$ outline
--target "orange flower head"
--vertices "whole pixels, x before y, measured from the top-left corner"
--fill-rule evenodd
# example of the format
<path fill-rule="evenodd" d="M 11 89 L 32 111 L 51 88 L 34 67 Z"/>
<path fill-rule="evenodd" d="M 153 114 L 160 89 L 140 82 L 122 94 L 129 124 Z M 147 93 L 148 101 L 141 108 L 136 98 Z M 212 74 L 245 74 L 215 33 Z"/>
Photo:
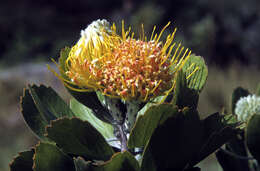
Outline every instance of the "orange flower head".
<path fill-rule="evenodd" d="M 132 100 L 147 101 L 162 95 L 166 95 L 173 90 L 175 83 L 175 76 L 182 68 L 189 57 L 191 52 L 180 45 L 173 42 L 176 29 L 170 34 L 166 38 L 165 42 L 160 41 L 161 36 L 170 23 L 165 26 L 159 34 L 155 34 L 156 27 L 155 26 L 149 40 L 144 34 L 143 24 L 142 27 L 142 33 L 138 40 L 134 38 L 134 33 L 131 33 L 131 27 L 125 32 L 123 20 L 121 35 L 117 33 L 115 24 L 111 25 L 105 20 L 97 20 L 88 26 L 85 30 L 81 32 L 81 37 L 75 46 L 72 47 L 65 64 L 66 71 L 64 71 L 68 79 L 62 79 L 67 87 L 79 92 L 88 91 L 101 91 L 104 95 L 125 100 Z"/>

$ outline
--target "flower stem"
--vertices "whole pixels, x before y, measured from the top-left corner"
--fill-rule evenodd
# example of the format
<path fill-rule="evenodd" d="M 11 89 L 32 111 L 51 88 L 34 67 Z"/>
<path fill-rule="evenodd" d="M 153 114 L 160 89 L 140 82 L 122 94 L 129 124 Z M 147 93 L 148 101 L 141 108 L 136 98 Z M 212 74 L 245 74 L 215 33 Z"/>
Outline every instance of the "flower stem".
<path fill-rule="evenodd" d="M 128 132 L 130 132 L 136 121 L 136 118 L 139 111 L 144 105 L 143 103 L 136 101 L 126 101 L 127 108 L 126 119 L 126 127 Z"/>
<path fill-rule="evenodd" d="M 119 134 L 120 134 L 121 148 L 121 152 L 126 151 L 128 150 L 127 143 L 127 137 L 123 129 L 123 125 L 118 125 Z"/>

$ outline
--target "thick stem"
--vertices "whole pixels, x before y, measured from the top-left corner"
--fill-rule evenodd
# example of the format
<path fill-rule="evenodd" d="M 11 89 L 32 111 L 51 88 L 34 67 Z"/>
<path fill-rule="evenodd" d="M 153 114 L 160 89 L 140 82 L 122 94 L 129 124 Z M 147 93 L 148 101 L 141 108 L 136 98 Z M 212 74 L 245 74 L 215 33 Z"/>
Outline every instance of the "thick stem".
<path fill-rule="evenodd" d="M 136 119 L 138 112 L 142 107 L 142 103 L 137 101 L 127 101 L 126 103 L 127 107 L 126 120 L 126 127 L 129 132 L 130 132 L 136 121 Z"/>
<path fill-rule="evenodd" d="M 127 143 L 127 137 L 123 129 L 123 125 L 118 125 L 119 134 L 120 134 L 121 148 L 121 152 L 126 151 L 128 150 Z"/>

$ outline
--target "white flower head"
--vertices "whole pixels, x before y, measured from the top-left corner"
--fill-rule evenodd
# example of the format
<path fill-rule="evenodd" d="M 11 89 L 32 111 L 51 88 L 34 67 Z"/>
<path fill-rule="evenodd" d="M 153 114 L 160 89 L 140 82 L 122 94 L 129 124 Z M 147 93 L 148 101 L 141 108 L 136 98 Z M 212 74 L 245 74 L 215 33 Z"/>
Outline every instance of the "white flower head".
<path fill-rule="evenodd" d="M 96 39 L 100 39 L 98 40 L 103 41 L 103 34 L 108 34 L 112 32 L 110 27 L 110 23 L 107 20 L 103 19 L 102 20 L 98 19 L 98 20 L 92 22 L 86 29 L 81 31 L 81 37 L 83 37 L 87 40 L 84 41 L 88 42 L 92 39 L 94 46 L 97 41 L 99 41 Z"/>
<path fill-rule="evenodd" d="M 235 114 L 237 115 L 238 120 L 244 122 L 248 121 L 251 116 L 257 113 L 260 113 L 260 97 L 259 97 L 255 95 L 251 95 L 244 97 L 240 98 L 236 104 L 235 110 Z"/>
<path fill-rule="evenodd" d="M 89 24 L 85 30 L 81 30 L 81 37 L 78 42 L 78 46 L 82 46 L 85 47 L 89 46 L 90 43 L 92 47 L 93 46 L 97 48 L 104 42 L 104 36 L 107 36 L 112 33 L 111 27 L 109 22 L 107 20 L 103 19 L 99 19 L 95 21 L 94 21 L 90 24 Z M 81 53 L 82 49 L 83 48 L 79 48 L 76 54 L 78 55 Z"/>

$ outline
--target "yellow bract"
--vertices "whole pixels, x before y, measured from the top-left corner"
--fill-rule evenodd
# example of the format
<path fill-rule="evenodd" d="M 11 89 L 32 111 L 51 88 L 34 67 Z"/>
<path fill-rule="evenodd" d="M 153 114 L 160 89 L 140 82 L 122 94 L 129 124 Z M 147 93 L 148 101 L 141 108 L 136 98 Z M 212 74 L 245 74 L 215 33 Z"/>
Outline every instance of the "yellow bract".
<path fill-rule="evenodd" d="M 175 77 L 178 72 L 183 66 L 189 57 L 191 51 L 182 47 L 181 44 L 176 45 L 173 41 L 176 29 L 170 34 L 166 38 L 165 42 L 160 41 L 161 36 L 170 23 L 165 26 L 159 34 L 155 33 L 156 28 L 155 26 L 149 40 L 144 33 L 143 24 L 142 27 L 142 33 L 138 40 L 134 38 L 134 33 L 130 33 L 131 27 L 125 32 L 123 21 L 121 35 L 117 34 L 115 23 L 109 28 L 109 23 L 105 20 L 97 20 L 88 26 L 87 29 L 81 32 L 81 37 L 75 46 L 73 46 L 66 61 L 65 68 L 67 68 L 65 72 L 69 80 L 63 80 L 68 87 L 76 91 L 101 91 L 104 95 L 116 98 L 120 98 L 126 100 L 135 100 L 146 101 L 161 95 L 166 95 L 174 89 L 175 81 Z"/>

